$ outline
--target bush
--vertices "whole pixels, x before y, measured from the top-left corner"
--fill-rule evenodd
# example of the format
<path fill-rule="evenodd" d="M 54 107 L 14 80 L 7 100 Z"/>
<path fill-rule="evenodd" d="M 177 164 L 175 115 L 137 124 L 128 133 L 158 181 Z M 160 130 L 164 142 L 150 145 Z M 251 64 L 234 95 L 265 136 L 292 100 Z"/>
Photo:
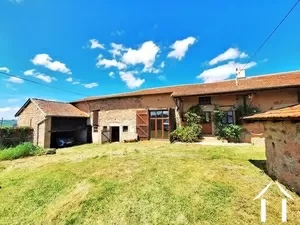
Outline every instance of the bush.
<path fill-rule="evenodd" d="M 179 127 L 174 131 L 170 134 L 170 142 L 172 143 L 176 141 L 185 142 L 194 142 L 198 141 L 201 137 L 201 133 L 202 129 L 201 124 L 201 109 L 199 105 L 195 105 L 197 106 L 193 106 L 185 113 L 184 117 L 186 121 L 186 126 L 181 126 Z"/>
<path fill-rule="evenodd" d="M 26 142 L 15 147 L 2 150 L 0 150 L 0 160 L 11 160 L 25 157 L 32 156 L 36 155 L 41 154 L 42 150 L 41 148 L 33 145 L 32 143 Z"/>
<path fill-rule="evenodd" d="M 228 141 L 229 142 L 239 142 L 242 130 L 242 127 L 239 125 L 229 124 L 225 124 L 223 123 L 223 119 L 225 115 L 223 111 L 216 111 L 214 112 L 215 124 L 216 127 L 215 132 L 216 136 L 220 139 L 224 139 Z"/>
<path fill-rule="evenodd" d="M 172 143 L 176 141 L 185 142 L 194 142 L 198 141 L 201 137 L 201 126 L 191 125 L 193 126 L 181 126 L 179 127 L 174 131 L 170 134 L 170 142 Z"/>
<path fill-rule="evenodd" d="M 14 147 L 22 143 L 27 142 L 31 142 L 33 139 L 33 129 L 29 127 L 15 127 L 17 128 L 11 127 L 2 127 L 4 128 L 0 128 L 0 149 L 3 148 L 7 148 Z"/>
<path fill-rule="evenodd" d="M 242 131 L 242 127 L 238 125 L 230 124 L 231 125 L 226 125 L 223 129 L 222 134 L 223 132 L 224 139 L 225 139 L 230 142 L 239 142 L 240 140 L 241 133 Z"/>

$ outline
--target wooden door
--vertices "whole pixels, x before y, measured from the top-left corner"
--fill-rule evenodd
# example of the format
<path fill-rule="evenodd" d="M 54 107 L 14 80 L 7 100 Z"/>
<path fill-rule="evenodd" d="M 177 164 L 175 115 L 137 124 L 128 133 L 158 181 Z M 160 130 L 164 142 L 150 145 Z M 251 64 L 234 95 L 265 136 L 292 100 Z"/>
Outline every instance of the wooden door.
<path fill-rule="evenodd" d="M 176 120 L 175 109 L 173 108 L 169 108 L 169 131 L 170 133 L 176 129 Z"/>
<path fill-rule="evenodd" d="M 211 112 L 203 112 L 202 121 L 201 126 L 202 124 L 202 134 L 212 134 L 212 123 Z"/>
<path fill-rule="evenodd" d="M 148 140 L 149 138 L 149 117 L 148 110 L 137 110 L 136 113 L 136 127 L 137 133 L 139 140 Z"/>

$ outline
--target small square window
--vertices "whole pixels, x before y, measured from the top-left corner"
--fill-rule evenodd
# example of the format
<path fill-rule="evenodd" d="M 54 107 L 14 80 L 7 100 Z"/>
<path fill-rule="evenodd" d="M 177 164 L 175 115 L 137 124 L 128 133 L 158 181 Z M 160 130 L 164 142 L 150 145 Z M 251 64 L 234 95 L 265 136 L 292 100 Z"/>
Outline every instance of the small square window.
<path fill-rule="evenodd" d="M 202 105 L 211 105 L 211 97 L 199 97 L 199 104 Z"/>
<path fill-rule="evenodd" d="M 107 130 L 107 126 L 103 126 L 103 131 L 106 132 L 107 132 L 108 128 Z"/>
<path fill-rule="evenodd" d="M 123 132 L 128 132 L 128 126 L 123 126 Z"/>
<path fill-rule="evenodd" d="M 98 133 L 98 126 L 94 126 L 93 128 L 93 132 Z"/>

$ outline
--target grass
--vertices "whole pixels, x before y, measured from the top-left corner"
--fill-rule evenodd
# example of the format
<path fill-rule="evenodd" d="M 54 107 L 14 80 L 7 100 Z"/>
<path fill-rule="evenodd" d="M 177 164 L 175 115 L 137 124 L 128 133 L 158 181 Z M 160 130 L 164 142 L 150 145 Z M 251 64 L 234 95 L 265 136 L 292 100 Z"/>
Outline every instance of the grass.
<path fill-rule="evenodd" d="M 5 160 L 11 160 L 25 157 L 37 155 L 37 154 L 41 153 L 41 148 L 35 146 L 31 143 L 27 142 L 29 143 L 24 143 L 17 146 L 1 150 L 0 148 L 0 161 Z"/>
<path fill-rule="evenodd" d="M 216 146 L 204 146 L 189 144 L 171 144 L 161 141 L 136 143 L 99 145 L 86 145 L 58 150 L 57 155 L 33 157 L 11 161 L 0 161 L 0 224 L 126 224 L 130 225 L 141 224 L 211 224 L 215 225 L 238 224 L 259 224 L 260 202 L 252 200 L 271 180 L 261 170 L 253 165 L 249 160 L 264 160 L 264 149 L 250 146 L 236 146 L 232 147 Z M 267 224 L 280 224 L 280 212 L 281 196 L 275 186 L 264 196 L 268 200 L 267 219 Z M 292 193 L 295 200 L 289 203 L 288 216 L 289 224 L 299 224 L 300 212 L 300 198 Z"/>

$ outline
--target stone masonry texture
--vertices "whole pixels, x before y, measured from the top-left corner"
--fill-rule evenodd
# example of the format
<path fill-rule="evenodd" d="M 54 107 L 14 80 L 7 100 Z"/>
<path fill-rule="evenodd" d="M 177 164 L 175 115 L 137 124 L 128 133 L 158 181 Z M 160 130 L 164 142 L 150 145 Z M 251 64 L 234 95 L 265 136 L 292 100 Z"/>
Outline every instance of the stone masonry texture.
<path fill-rule="evenodd" d="M 294 123 L 289 121 L 275 122 L 267 121 L 269 122 L 264 122 L 265 132 L 266 155 L 267 159 L 267 168 L 268 174 L 272 177 L 278 179 L 282 183 L 288 186 L 292 190 L 300 194 L 300 122 Z"/>

